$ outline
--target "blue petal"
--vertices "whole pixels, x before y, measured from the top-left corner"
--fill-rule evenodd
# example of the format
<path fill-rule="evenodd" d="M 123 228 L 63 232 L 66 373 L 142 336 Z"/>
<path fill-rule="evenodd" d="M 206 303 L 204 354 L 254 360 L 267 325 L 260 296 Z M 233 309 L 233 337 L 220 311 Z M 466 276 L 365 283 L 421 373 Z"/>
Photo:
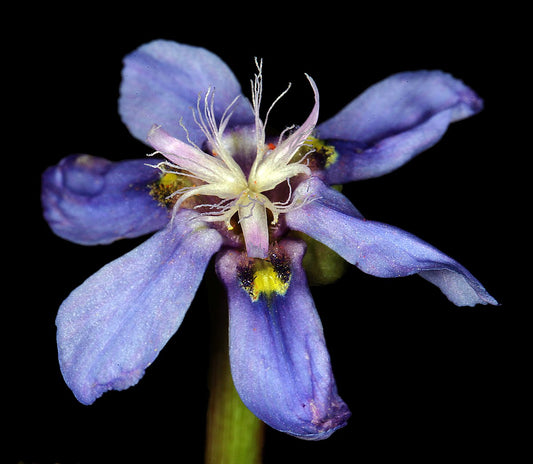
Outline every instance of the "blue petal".
<path fill-rule="evenodd" d="M 273 428 L 304 439 L 317 440 L 326 438 L 339 428 L 345 426 L 350 413 L 347 406 L 338 395 L 321 323 L 308 288 L 301 262 L 305 249 L 302 243 L 290 240 L 283 240 L 275 259 L 282 260 L 290 269 L 290 282 L 285 294 L 261 295 L 255 302 L 245 288 L 248 283 L 247 262 L 240 252 L 230 249 L 217 260 L 217 273 L 226 285 L 229 298 L 230 322 L 230 357 L 232 373 L 236 389 L 244 403 L 254 414 Z"/>
<path fill-rule="evenodd" d="M 196 107 L 199 94 L 205 94 L 210 86 L 215 88 L 214 114 L 218 121 L 224 111 L 235 98 L 241 95 L 241 87 L 231 70 L 218 56 L 202 48 L 164 40 L 157 40 L 143 45 L 125 57 L 120 90 L 119 113 L 133 136 L 144 142 L 153 124 L 160 125 L 173 136 L 186 142 L 186 134 L 179 124 L 181 117 L 191 140 L 199 146 L 206 139 L 192 116 L 191 107 Z M 252 108 L 248 100 L 242 96 L 233 108 L 234 112 L 229 124 L 234 125 L 253 124 L 254 119 Z"/>
<path fill-rule="evenodd" d="M 148 185 L 159 177 L 159 171 L 145 165 L 146 160 L 132 160 L 114 163 L 105 159 L 86 155 L 73 155 L 62 159 L 57 166 L 50 167 L 43 173 L 41 196 L 44 216 L 54 233 L 63 238 L 83 245 L 106 244 L 118 239 L 136 237 L 159 230 L 167 224 L 169 219 L 167 211 L 150 196 Z"/>
<path fill-rule="evenodd" d="M 109 389 L 122 390 L 135 384 L 143 376 L 145 368 L 151 364 L 168 340 L 178 329 L 201 281 L 206 267 L 211 257 L 221 246 L 221 237 L 215 230 L 202 226 L 200 222 L 194 221 L 195 213 L 182 210 L 167 227 L 127 254 L 105 266 L 72 292 L 60 307 L 56 321 L 59 358 L 61 369 L 66 382 L 81 403 L 90 404 Z"/>
<path fill-rule="evenodd" d="M 447 129 L 449 124 L 477 113 L 482 109 L 483 102 L 472 90 L 450 75 L 439 71 L 419 71 L 395 74 L 371 87 L 349 104 L 335 116 L 317 127 L 318 136 L 334 146 L 340 155 L 338 161 L 330 166 L 326 174 L 327 183 L 334 184 L 380 176 L 399 167 L 421 152 L 438 142 Z"/>
<path fill-rule="evenodd" d="M 497 304 L 480 283 L 462 266 L 454 260 L 420 239 L 400 229 L 386 224 L 366 220 L 357 214 L 349 213 L 350 203 L 342 194 L 328 187 L 317 178 L 312 178 L 301 184 L 295 192 L 296 196 L 310 192 L 316 195 L 316 200 L 286 214 L 287 225 L 291 228 L 305 233 L 329 247 L 345 259 L 367 273 L 380 277 L 401 277 L 416 273 L 437 286 L 455 305 Z"/>

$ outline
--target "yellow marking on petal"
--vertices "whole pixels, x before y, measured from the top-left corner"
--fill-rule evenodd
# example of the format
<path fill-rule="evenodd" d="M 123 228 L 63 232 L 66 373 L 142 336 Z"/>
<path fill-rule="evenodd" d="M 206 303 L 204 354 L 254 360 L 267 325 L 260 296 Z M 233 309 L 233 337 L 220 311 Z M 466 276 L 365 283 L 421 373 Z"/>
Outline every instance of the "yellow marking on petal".
<path fill-rule="evenodd" d="M 264 294 L 267 298 L 271 298 L 273 294 L 284 295 L 289 287 L 289 280 L 285 280 L 285 276 L 279 274 L 270 262 L 264 260 L 258 261 L 254 274 L 253 288 L 251 296 L 253 301 L 257 301 L 260 295 Z"/>
<path fill-rule="evenodd" d="M 285 258 L 275 254 L 271 254 L 271 259 L 261 259 L 257 258 L 250 261 L 247 265 L 243 266 L 238 269 L 238 276 L 241 286 L 249 295 L 252 301 L 255 302 L 263 295 L 269 302 L 273 296 L 278 295 L 282 296 L 286 294 L 290 284 L 291 276 L 289 265 Z"/>

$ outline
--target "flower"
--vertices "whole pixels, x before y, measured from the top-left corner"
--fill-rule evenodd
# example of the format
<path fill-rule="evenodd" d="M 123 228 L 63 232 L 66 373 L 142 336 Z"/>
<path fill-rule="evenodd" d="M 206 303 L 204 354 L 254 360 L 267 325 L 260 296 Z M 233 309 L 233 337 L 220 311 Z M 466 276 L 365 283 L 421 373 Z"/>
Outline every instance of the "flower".
<path fill-rule="evenodd" d="M 235 387 L 245 405 L 269 426 L 307 440 L 323 439 L 347 423 L 350 411 L 338 394 L 319 317 L 310 294 L 303 263 L 307 243 L 321 243 L 364 272 L 381 277 L 398 277 L 417 274 L 435 285 L 456 305 L 498 304 L 463 266 L 418 238 L 396 227 L 365 219 L 344 195 L 330 186 L 380 176 L 400 166 L 441 139 L 450 123 L 480 112 L 483 101 L 463 83 L 438 70 L 398 73 L 371 87 L 332 118 L 318 125 L 319 93 L 313 78 L 307 77 L 315 98 L 313 108 L 301 126 L 288 128 L 275 138 L 267 137 L 266 126 L 271 107 L 261 119 L 262 63 L 257 61 L 251 102 L 241 95 L 241 89 L 231 70 L 217 56 L 202 48 L 159 40 L 141 46 L 125 58 L 119 105 L 120 116 L 132 134 L 152 146 L 159 161 L 133 160 L 115 163 L 88 155 L 71 155 L 43 173 L 42 200 L 45 217 L 56 235 L 86 246 L 156 232 L 141 245 L 102 268 L 71 293 L 61 305 L 56 322 L 60 366 L 66 382 L 81 403 L 90 404 L 109 389 L 121 390 L 136 384 L 181 323 L 211 259 L 228 292 L 230 361 Z"/>

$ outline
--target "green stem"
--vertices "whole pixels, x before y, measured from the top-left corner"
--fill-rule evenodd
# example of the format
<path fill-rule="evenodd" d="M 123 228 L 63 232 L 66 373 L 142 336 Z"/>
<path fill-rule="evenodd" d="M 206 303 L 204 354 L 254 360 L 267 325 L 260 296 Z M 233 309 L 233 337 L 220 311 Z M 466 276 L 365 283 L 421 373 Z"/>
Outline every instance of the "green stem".
<path fill-rule="evenodd" d="M 207 415 L 207 424 L 205 464 L 262 464 L 262 450 L 264 438 L 264 424 L 251 413 L 242 402 L 235 389 L 230 370 L 228 346 L 228 313 L 225 295 L 218 282 L 209 282 L 209 288 L 211 319 L 211 349 L 209 375 L 208 381 L 210 394 Z"/>

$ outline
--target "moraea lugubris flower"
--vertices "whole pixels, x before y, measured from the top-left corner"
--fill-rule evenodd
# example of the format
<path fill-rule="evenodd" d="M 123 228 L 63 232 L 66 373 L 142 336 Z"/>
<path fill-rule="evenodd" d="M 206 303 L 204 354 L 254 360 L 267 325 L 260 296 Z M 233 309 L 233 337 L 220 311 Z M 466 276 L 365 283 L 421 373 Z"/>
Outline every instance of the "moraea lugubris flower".
<path fill-rule="evenodd" d="M 312 78 L 307 76 L 315 100 L 311 111 L 301 126 L 289 128 L 272 138 L 266 134 L 269 111 L 261 118 L 262 63 L 256 62 L 258 71 L 252 83 L 251 102 L 244 97 L 233 73 L 217 56 L 201 48 L 159 40 L 143 45 L 125 58 L 118 111 L 131 134 L 156 150 L 148 159 L 114 162 L 88 155 L 71 155 L 43 173 L 42 199 L 45 217 L 56 235 L 83 245 L 101 244 L 155 232 L 144 243 L 91 276 L 62 302 L 56 321 L 60 367 L 66 382 L 81 403 L 90 404 L 109 389 L 121 390 L 136 384 L 180 325 L 211 259 L 228 293 L 230 363 L 235 386 L 245 405 L 258 417 L 276 429 L 304 439 L 323 439 L 345 424 L 351 414 L 336 388 L 320 320 L 310 293 L 303 260 L 307 248 L 320 243 L 340 257 L 365 272 L 380 277 L 398 277 L 417 274 L 438 287 L 455 305 L 498 304 L 463 266 L 415 236 L 390 225 L 368 220 L 332 185 L 379 176 L 392 171 L 440 140 L 450 123 L 471 116 L 482 109 L 482 100 L 460 81 L 440 71 L 407 72 L 394 75 L 368 89 L 331 119 L 318 124 L 319 92 Z"/>

